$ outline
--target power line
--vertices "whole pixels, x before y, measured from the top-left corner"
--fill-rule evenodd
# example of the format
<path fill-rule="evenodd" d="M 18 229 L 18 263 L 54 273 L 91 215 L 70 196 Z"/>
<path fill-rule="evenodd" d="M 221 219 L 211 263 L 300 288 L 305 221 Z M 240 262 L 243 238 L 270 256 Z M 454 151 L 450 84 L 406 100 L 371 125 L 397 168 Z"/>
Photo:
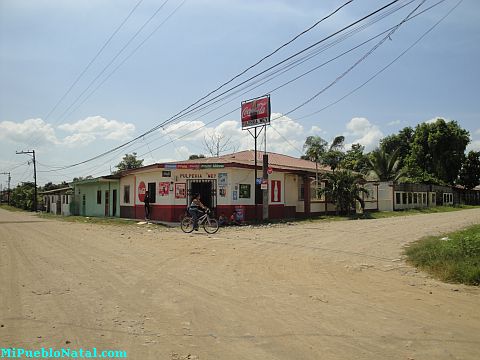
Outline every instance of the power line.
<path fill-rule="evenodd" d="M 391 6 L 400 0 L 394 0 L 356 21 L 346 26 L 330 35 L 315 43 L 294 54 L 245 81 L 234 87 L 229 89 L 204 103 L 205 104 L 233 89 L 240 86 L 266 72 L 305 52 L 311 49 L 321 43 L 327 40 L 351 27 Z M 174 121 L 176 116 L 184 112 L 188 108 L 192 108 L 189 106 L 175 115 L 140 135 L 127 142 L 105 152 L 86 160 L 62 167 L 65 169 L 77 166 L 97 159 L 126 146 L 132 143 L 157 130 L 163 126 Z M 195 108 L 188 111 L 187 113 L 192 112 Z M 185 113 L 181 116 L 187 115 Z"/>
<path fill-rule="evenodd" d="M 432 31 L 447 17 L 464 1 L 460 0 L 457 4 L 448 11 L 446 15 L 441 18 L 432 26 L 425 32 L 413 43 L 395 58 L 389 63 L 361 84 L 340 98 L 335 101 L 316 111 L 303 116 L 296 119 L 299 120 L 307 118 L 317 114 L 338 103 L 354 93 L 360 89 L 374 79 L 397 61 L 410 50 L 415 46 Z"/>
<path fill-rule="evenodd" d="M 160 11 L 168 2 L 170 0 L 165 0 L 150 17 L 136 32 L 127 42 L 117 53 L 110 61 L 90 83 L 62 114 L 60 115 L 59 119 L 63 119 L 66 114 L 77 102 L 91 87 L 100 77 L 112 64 L 123 52 L 140 33 L 155 17 Z"/>
<path fill-rule="evenodd" d="M 45 122 L 52 113 L 56 110 L 59 105 L 71 91 L 73 88 L 83 76 L 87 71 L 93 63 L 100 55 L 107 46 L 118 32 L 128 20 L 143 1 L 144 0 L 139 0 L 136 4 L 131 10 L 125 19 L 121 22 L 99 50 L 97 52 L 87 65 L 77 77 L 67 90 L 58 101 L 45 117 Z"/>

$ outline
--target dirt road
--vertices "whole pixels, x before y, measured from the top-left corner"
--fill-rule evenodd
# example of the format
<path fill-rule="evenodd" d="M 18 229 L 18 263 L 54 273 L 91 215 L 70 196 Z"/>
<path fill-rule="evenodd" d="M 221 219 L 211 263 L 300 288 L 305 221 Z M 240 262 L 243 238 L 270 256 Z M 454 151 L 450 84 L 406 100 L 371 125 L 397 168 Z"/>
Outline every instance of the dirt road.
<path fill-rule="evenodd" d="M 71 347 L 127 350 L 129 359 L 431 359 L 477 359 L 480 352 L 480 288 L 440 283 L 406 265 L 401 256 L 403 245 L 425 235 L 442 233 L 480 222 L 480 209 L 456 212 L 360 221 L 318 222 L 258 228 L 223 229 L 211 237 L 202 232 L 186 235 L 176 229 L 142 226 L 116 226 L 73 223 L 42 219 L 30 214 L 0 211 L 0 347 L 22 347 L 30 349 Z"/>

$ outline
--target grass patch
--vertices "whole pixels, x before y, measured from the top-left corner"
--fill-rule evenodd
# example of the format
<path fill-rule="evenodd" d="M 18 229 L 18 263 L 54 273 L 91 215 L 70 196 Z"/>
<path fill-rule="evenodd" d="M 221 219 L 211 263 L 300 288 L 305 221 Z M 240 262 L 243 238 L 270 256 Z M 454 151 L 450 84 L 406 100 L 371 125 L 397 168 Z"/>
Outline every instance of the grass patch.
<path fill-rule="evenodd" d="M 49 213 L 40 213 L 37 215 L 41 218 L 48 219 L 57 220 L 76 223 L 83 223 L 105 225 L 114 225 L 118 226 L 125 225 L 137 225 L 138 221 L 139 220 L 102 217 L 95 217 L 73 216 L 68 216 L 56 215 Z M 147 225 L 166 227 L 165 225 L 159 224 L 150 223 Z"/>
<path fill-rule="evenodd" d="M 17 208 L 13 206 L 2 203 L 1 205 L 0 203 L 0 209 L 3 209 L 8 211 L 17 212 L 27 212 L 30 210 L 26 210 L 18 208 Z"/>
<path fill-rule="evenodd" d="M 469 285 L 480 285 L 480 225 L 475 225 L 466 229 L 448 234 L 443 236 L 429 237 L 420 240 L 411 244 L 405 251 L 409 263 L 429 273 L 435 277 L 446 282 L 461 283 Z"/>
<path fill-rule="evenodd" d="M 457 206 L 440 206 L 428 208 L 412 209 L 394 211 L 374 212 L 370 212 L 366 214 L 366 218 L 376 219 L 393 217 L 414 215 L 423 214 L 440 213 L 457 211 L 462 210 L 479 208 L 479 206 L 465 205 L 459 205 Z"/>

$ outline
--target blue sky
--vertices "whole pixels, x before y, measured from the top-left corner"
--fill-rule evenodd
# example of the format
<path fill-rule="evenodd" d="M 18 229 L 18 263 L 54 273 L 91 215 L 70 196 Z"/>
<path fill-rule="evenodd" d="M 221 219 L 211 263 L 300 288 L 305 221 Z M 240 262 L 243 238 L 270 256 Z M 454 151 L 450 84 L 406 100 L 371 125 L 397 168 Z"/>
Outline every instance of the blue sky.
<path fill-rule="evenodd" d="M 115 147 L 163 122 L 272 51 L 340 6 L 344 1 L 314 1 L 168 0 L 143 0 L 127 21 L 62 101 L 55 106 L 80 74 L 138 2 L 122 0 L 69 1 L 43 0 L 0 0 L 0 172 L 11 171 L 13 184 L 32 179 L 33 168 L 27 155 L 16 155 L 14 151 L 36 149 L 39 183 L 69 181 L 76 176 L 108 174 L 126 153 L 135 151 L 148 163 L 186 159 L 191 154 L 205 153 L 204 138 L 216 132 L 231 140 L 227 149 L 241 150 L 253 148 L 251 137 L 240 129 L 240 100 L 271 93 L 273 121 L 267 132 L 267 149 L 299 157 L 305 137 L 317 134 L 328 140 L 343 133 L 348 144 L 360 141 L 369 151 L 378 145 L 378 140 L 402 128 L 440 117 L 455 120 L 470 132 L 472 139 L 469 149 L 480 150 L 480 113 L 478 95 L 480 52 L 480 2 L 464 0 L 452 13 L 395 63 L 355 93 L 323 111 L 310 115 L 341 98 L 367 80 L 406 49 L 456 5 L 457 1 L 447 0 L 399 27 L 380 47 L 333 85 L 329 86 L 379 41 L 380 37 L 297 80 L 273 92 L 279 86 L 401 22 L 421 1 L 398 1 L 403 7 L 343 40 L 332 43 L 317 55 L 254 89 L 248 88 L 204 110 L 177 120 L 127 147 L 87 164 L 59 171 L 56 168 L 83 161 Z M 389 1 L 354 1 L 222 90 L 264 70 L 384 5 Z M 296 111 L 282 116 L 320 91 L 319 96 Z M 156 14 L 129 44 L 128 41 L 158 9 Z M 425 9 L 438 1 L 426 0 L 418 11 Z M 0 184 L 6 185 L 6 175 L 0 175 Z"/>

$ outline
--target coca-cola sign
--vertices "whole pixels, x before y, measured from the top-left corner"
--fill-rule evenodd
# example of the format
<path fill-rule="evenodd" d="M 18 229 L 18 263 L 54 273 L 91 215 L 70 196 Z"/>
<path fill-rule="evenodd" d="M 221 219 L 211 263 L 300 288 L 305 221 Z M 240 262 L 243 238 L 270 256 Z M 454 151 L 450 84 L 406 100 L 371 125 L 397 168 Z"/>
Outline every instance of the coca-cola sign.
<path fill-rule="evenodd" d="M 270 123 L 270 97 L 268 96 L 258 98 L 242 102 L 241 107 L 241 113 L 242 129 L 258 126 L 261 126 Z"/>

